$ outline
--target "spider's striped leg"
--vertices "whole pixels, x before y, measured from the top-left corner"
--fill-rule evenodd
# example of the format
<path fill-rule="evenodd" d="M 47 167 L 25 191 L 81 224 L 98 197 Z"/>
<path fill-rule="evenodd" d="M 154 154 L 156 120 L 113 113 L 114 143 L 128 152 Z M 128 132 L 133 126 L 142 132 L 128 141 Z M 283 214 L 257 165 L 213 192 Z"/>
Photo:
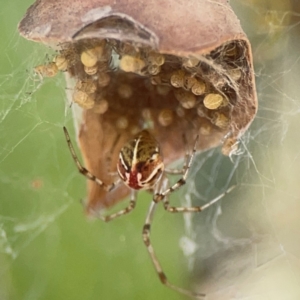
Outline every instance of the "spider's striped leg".
<path fill-rule="evenodd" d="M 166 203 L 165 197 L 167 196 L 178 189 L 186 183 L 186 180 L 190 170 L 196 151 L 197 143 L 199 136 L 197 136 L 194 146 L 193 150 L 186 164 L 185 165 L 185 169 L 183 173 L 183 175 L 175 184 L 168 188 L 164 191 L 160 193 L 157 193 L 154 198 L 154 202 L 159 202 L 163 200 Z M 198 211 L 196 210 L 190 210 L 193 211 Z M 167 209 L 166 206 L 165 204 L 165 208 Z"/>
<path fill-rule="evenodd" d="M 182 212 L 200 212 L 207 208 L 218 201 L 233 190 L 235 186 L 230 187 L 228 190 L 221 194 L 220 195 L 209 202 L 202 206 L 182 207 L 180 207 L 170 206 L 169 202 L 166 196 L 170 194 L 178 189 L 186 183 L 186 180 L 190 170 L 196 151 L 197 142 L 198 140 L 198 135 L 191 155 L 190 156 L 182 177 L 172 186 L 166 189 L 166 190 L 161 193 L 156 194 L 154 200 L 155 202 L 159 202 L 163 200 L 165 210 L 166 210 L 173 213 Z"/>
<path fill-rule="evenodd" d="M 188 290 L 178 287 L 174 284 L 170 283 L 162 269 L 161 265 L 158 260 L 153 247 L 151 243 L 150 237 L 151 231 L 151 224 L 153 219 L 154 211 L 156 207 L 157 203 L 154 201 L 152 201 L 146 218 L 145 223 L 143 227 L 143 233 L 142 231 L 144 244 L 146 245 L 147 249 L 161 283 L 170 288 L 178 292 L 190 297 L 198 299 L 204 299 L 205 295 L 206 294 L 194 293 Z"/>
<path fill-rule="evenodd" d="M 121 216 L 129 213 L 135 208 L 136 204 L 136 199 L 137 191 L 133 190 L 131 190 L 131 196 L 130 201 L 128 206 L 115 213 L 113 213 L 109 215 L 103 216 L 98 212 L 94 212 L 94 216 L 100 219 L 105 222 L 108 222 L 117 218 Z"/>
<path fill-rule="evenodd" d="M 182 137 L 183 141 L 183 145 L 185 145 L 186 146 L 186 150 L 184 159 L 184 163 L 181 169 L 173 169 L 165 168 L 164 172 L 165 171 L 168 174 L 176 175 L 179 174 L 184 174 L 185 170 L 186 170 L 190 157 L 189 149 L 188 149 L 187 145 L 188 145 L 187 139 L 185 134 L 184 133 Z"/>
<path fill-rule="evenodd" d="M 95 181 L 99 186 L 103 187 L 104 190 L 109 191 L 110 191 L 118 184 L 119 180 L 119 179 L 111 184 L 108 185 L 88 171 L 85 167 L 83 167 L 78 158 L 76 154 L 66 127 L 63 127 L 64 132 L 69 149 L 73 159 L 77 167 L 79 172 L 83 175 L 90 180 Z"/>
<path fill-rule="evenodd" d="M 231 192 L 236 186 L 232 186 L 224 192 L 212 200 L 205 204 L 201 206 L 184 207 L 180 207 L 170 206 L 168 199 L 166 198 L 163 199 L 164 205 L 165 210 L 166 210 L 169 212 L 175 213 L 182 212 L 200 212 L 206 209 L 221 199 L 227 194 Z"/>

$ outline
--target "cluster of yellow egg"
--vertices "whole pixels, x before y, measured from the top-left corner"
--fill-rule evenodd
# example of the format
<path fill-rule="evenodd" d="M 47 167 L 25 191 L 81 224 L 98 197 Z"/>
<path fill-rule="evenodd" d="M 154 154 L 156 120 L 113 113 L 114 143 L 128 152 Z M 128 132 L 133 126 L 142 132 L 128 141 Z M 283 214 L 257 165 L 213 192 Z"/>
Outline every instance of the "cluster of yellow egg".
<path fill-rule="evenodd" d="M 175 117 L 184 115 L 184 110 L 196 109 L 199 117 L 207 119 L 212 124 L 221 129 L 226 129 L 230 122 L 230 109 L 225 109 L 230 106 L 230 101 L 223 89 L 227 81 L 226 77 L 214 72 L 205 75 L 201 70 L 201 59 L 194 57 L 183 57 L 179 58 L 171 55 L 166 55 L 156 52 L 148 47 L 138 48 L 128 43 L 111 40 L 102 40 L 80 45 L 64 46 L 58 55 L 48 64 L 38 66 L 34 69 L 41 77 L 53 77 L 60 71 L 68 71 L 76 80 L 73 95 L 73 102 L 85 109 L 93 109 L 94 113 L 103 114 L 109 110 L 111 102 L 104 91 L 110 85 L 114 72 L 129 73 L 145 78 L 149 84 L 154 87 L 158 97 L 170 97 L 170 93 L 181 109 L 173 110 L 167 107 L 158 111 L 156 119 L 159 124 L 165 127 L 171 125 Z M 134 96 L 135 85 L 120 83 L 113 88 L 121 99 L 129 99 Z M 241 79 L 241 71 L 237 68 L 228 71 L 228 76 L 233 83 Z M 128 123 L 125 116 L 120 116 L 120 122 L 116 122 L 120 128 L 125 128 Z M 204 127 L 208 127 L 207 122 Z M 77 72 L 78 68 L 82 71 Z"/>

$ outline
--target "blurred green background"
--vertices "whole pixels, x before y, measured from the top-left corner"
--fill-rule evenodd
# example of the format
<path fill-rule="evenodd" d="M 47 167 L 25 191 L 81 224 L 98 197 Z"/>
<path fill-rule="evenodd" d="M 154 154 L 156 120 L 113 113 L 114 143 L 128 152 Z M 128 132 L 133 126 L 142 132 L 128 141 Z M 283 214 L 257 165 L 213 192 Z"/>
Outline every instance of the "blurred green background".
<path fill-rule="evenodd" d="M 129 215 L 107 224 L 98 221 L 90 222 L 85 217 L 79 200 L 86 196 L 86 180 L 78 174 L 65 143 L 62 127 L 66 125 L 74 138 L 71 110 L 65 104 L 65 85 L 62 75 L 40 82 L 33 77 L 33 67 L 45 61 L 52 50 L 19 37 L 16 26 L 32 1 L 13 1 L 3 0 L 0 15 L 0 252 L 0 299 L 112 299 L 184 299 L 160 284 L 142 241 L 141 232 L 151 197 L 144 193 L 140 195 L 137 208 Z M 299 120 L 299 52 L 299 8 L 297 1 L 252 1 L 236 0 L 231 2 L 252 42 L 260 107 L 258 116 L 241 143 L 242 154 L 231 161 L 221 155 L 219 149 L 200 154 L 197 158 L 190 183 L 176 198 L 204 203 L 221 193 L 235 181 L 239 186 L 219 204 L 200 215 L 189 217 L 166 214 L 161 208 L 157 211 L 153 228 L 153 243 L 168 278 L 174 283 L 208 293 L 208 299 L 295 300 L 300 299 L 300 252 L 299 155 L 300 151 Z M 187 242 L 196 242 L 196 251 L 185 257 L 179 245 L 184 235 Z"/>

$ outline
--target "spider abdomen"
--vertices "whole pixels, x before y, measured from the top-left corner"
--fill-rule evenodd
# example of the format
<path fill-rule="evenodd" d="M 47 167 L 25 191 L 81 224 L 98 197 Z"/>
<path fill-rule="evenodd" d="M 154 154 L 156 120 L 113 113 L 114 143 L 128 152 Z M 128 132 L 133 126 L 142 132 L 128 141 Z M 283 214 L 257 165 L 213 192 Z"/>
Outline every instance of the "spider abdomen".
<path fill-rule="evenodd" d="M 126 185 L 135 190 L 152 188 L 158 181 L 161 177 L 164 169 L 164 166 L 158 142 L 155 139 L 147 130 L 143 130 L 135 136 L 128 142 L 124 146 L 121 150 L 119 156 L 119 161 L 117 167 L 119 175 Z"/>

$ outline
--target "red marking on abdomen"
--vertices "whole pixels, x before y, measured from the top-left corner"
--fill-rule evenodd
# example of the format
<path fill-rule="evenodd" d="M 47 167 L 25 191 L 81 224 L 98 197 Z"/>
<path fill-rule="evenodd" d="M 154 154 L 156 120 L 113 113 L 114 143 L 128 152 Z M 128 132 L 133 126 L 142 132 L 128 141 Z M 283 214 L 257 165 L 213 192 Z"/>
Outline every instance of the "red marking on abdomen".
<path fill-rule="evenodd" d="M 137 190 L 141 189 L 142 187 L 139 185 L 137 177 L 138 173 L 137 171 L 131 171 L 130 173 L 129 180 L 128 184 L 130 188 Z"/>

